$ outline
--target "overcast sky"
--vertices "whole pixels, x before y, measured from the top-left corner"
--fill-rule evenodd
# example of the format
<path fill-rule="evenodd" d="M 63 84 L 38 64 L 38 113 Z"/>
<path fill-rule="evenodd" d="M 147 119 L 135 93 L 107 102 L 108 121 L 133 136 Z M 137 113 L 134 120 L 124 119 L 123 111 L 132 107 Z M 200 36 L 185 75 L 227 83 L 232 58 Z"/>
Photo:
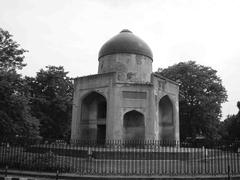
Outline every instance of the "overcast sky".
<path fill-rule="evenodd" d="M 239 83 L 240 73 L 240 0 L 0 0 L 0 27 L 14 35 L 13 39 L 17 41 L 23 48 L 29 50 L 24 61 L 28 64 L 22 71 L 22 75 L 35 76 L 36 72 L 48 65 L 53 65 L 57 66 L 62 65 L 71 77 L 93 74 L 97 74 L 98 60 L 98 53 L 103 43 L 113 36 L 119 33 L 123 29 L 128 29 L 145 41 L 151 48 L 154 56 L 153 69 L 155 71 L 159 68 L 165 68 L 181 61 L 193 60 L 202 65 L 209 66 L 218 71 L 218 75 L 223 80 L 223 84 L 227 90 L 228 96 L 228 102 L 223 104 L 223 119 L 229 114 L 236 114 L 238 110 L 236 106 L 237 101 L 240 101 L 240 87 Z"/>

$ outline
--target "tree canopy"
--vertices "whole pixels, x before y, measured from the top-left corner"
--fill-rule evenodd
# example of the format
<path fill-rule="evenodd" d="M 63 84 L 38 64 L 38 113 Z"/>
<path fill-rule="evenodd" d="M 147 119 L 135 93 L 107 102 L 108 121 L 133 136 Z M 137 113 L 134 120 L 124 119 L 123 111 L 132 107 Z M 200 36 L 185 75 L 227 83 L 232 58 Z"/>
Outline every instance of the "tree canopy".
<path fill-rule="evenodd" d="M 3 136 L 13 137 L 18 136 L 38 137 L 39 135 L 45 138 L 61 138 L 69 136 L 70 130 L 72 99 L 73 85 L 71 79 L 67 76 L 68 72 L 65 72 L 62 66 L 57 67 L 55 66 L 47 66 L 46 70 L 42 69 L 37 73 L 36 77 L 22 77 L 19 71 L 27 65 L 24 62 L 24 53 L 28 51 L 22 48 L 21 48 L 19 44 L 12 39 L 12 35 L 7 31 L 0 28 L 0 129 L 1 127 L 0 135 Z"/>
<path fill-rule="evenodd" d="M 22 69 L 22 68 L 27 65 L 23 63 L 24 58 L 24 53 L 28 51 L 24 50 L 26 49 L 20 48 L 20 46 L 17 42 L 12 39 L 12 35 L 7 31 L 6 31 L 1 28 L 0 29 L 0 70 L 3 71 L 9 71 L 13 70 L 14 71 L 17 69 Z"/>
<path fill-rule="evenodd" d="M 166 77 L 179 83 L 180 87 L 180 96 L 179 100 L 180 112 L 180 135 L 183 140 L 189 137 L 193 138 L 199 135 L 203 135 L 207 138 L 218 138 L 218 127 L 220 122 L 221 114 L 221 104 L 227 100 L 227 94 L 225 89 L 219 76 L 217 76 L 217 71 L 209 67 L 197 64 L 193 61 L 189 61 L 187 62 L 181 62 L 162 70 L 160 74 Z"/>
<path fill-rule="evenodd" d="M 25 87 L 25 81 L 17 71 L 22 69 L 22 68 L 27 65 L 23 63 L 24 59 L 24 53 L 27 51 L 23 49 L 12 39 L 12 35 L 0 28 L 0 129 L 1 127 L 0 136 L 28 136 L 32 137 L 38 136 L 39 124 L 38 120 L 31 114 L 31 108 L 29 104 L 29 99 L 28 94 Z"/>
<path fill-rule="evenodd" d="M 240 109 L 240 101 L 238 101 L 237 104 L 238 109 L 239 109 L 237 114 L 235 115 L 230 115 L 222 122 L 221 123 L 220 132 L 224 140 L 240 140 Z"/>
<path fill-rule="evenodd" d="M 30 86 L 30 90 L 32 98 L 32 107 L 34 114 L 40 121 L 40 133 L 42 137 L 49 138 L 63 138 L 69 135 L 70 131 L 72 102 L 73 84 L 70 78 L 67 76 L 68 72 L 65 72 L 62 66 L 57 67 L 55 66 L 46 66 L 46 70 L 42 69 L 38 72 L 36 78 L 27 78 L 28 85 Z"/>

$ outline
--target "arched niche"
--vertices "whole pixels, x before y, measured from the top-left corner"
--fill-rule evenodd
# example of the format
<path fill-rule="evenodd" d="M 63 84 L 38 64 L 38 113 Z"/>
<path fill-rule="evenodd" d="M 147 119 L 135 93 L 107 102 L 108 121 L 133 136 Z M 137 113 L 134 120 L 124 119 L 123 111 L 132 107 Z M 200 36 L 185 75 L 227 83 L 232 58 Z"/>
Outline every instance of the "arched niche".
<path fill-rule="evenodd" d="M 133 140 L 144 140 L 145 138 L 145 130 L 144 115 L 141 113 L 135 110 L 133 110 L 124 114 L 123 119 L 124 136 L 124 140 L 128 140 L 126 141 Z"/>
<path fill-rule="evenodd" d="M 88 140 L 88 139 L 92 140 L 96 140 L 100 142 L 104 142 L 106 138 L 106 127 L 107 103 L 106 98 L 102 95 L 94 91 L 90 93 L 85 96 L 84 97 L 81 102 L 81 117 L 80 121 L 82 125 L 81 131 L 81 135 L 82 139 Z"/>
<path fill-rule="evenodd" d="M 168 140 L 173 140 L 174 138 L 174 132 L 173 109 L 173 105 L 169 97 L 167 95 L 163 97 L 162 97 L 159 102 L 159 110 L 158 108 L 159 116 L 159 124 L 160 128 L 159 133 L 159 139 Z"/>

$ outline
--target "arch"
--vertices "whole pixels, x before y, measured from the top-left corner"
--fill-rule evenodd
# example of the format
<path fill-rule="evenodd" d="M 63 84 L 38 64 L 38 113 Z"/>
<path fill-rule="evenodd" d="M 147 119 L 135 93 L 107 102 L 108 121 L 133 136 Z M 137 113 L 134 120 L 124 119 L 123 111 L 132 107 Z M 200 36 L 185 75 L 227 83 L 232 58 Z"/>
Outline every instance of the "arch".
<path fill-rule="evenodd" d="M 136 111 L 144 116 L 144 110 L 142 108 L 128 107 L 128 108 L 123 110 L 123 114 L 125 115 L 127 113 L 132 111 Z"/>
<path fill-rule="evenodd" d="M 99 93 L 95 91 L 86 94 L 81 100 L 81 114 L 80 118 L 81 128 L 81 139 L 85 139 L 96 140 L 100 142 L 105 142 L 106 136 L 106 128 L 107 108 L 107 101 L 105 97 Z"/>
<path fill-rule="evenodd" d="M 171 101 L 169 97 L 167 95 L 165 96 L 164 97 L 160 99 L 159 104 L 159 119 L 160 124 L 167 125 L 169 125 L 173 123 L 173 106 Z"/>
<path fill-rule="evenodd" d="M 169 140 L 173 140 L 174 138 L 173 113 L 173 105 L 168 95 L 166 95 L 160 99 L 159 104 L 159 109 L 158 107 L 159 115 L 159 124 L 160 128 L 159 137 L 161 139 Z"/>
<path fill-rule="evenodd" d="M 97 90 L 94 90 L 87 92 L 83 94 L 80 98 L 80 102 L 82 102 L 83 98 L 84 99 L 91 94 L 94 93 L 98 94 L 102 96 L 106 99 L 107 99 L 107 98 L 104 93 L 100 92 Z"/>
<path fill-rule="evenodd" d="M 141 113 L 135 110 L 131 110 L 133 111 L 129 111 L 124 114 L 123 119 L 124 138 L 124 140 L 144 140 L 145 138 L 145 130 L 144 115 Z"/>

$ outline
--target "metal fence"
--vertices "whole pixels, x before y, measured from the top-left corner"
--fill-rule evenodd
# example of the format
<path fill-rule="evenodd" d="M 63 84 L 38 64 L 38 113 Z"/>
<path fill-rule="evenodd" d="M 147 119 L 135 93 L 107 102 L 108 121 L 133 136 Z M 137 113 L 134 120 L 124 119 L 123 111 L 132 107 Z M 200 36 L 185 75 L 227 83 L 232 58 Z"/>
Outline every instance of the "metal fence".
<path fill-rule="evenodd" d="M 76 173 L 80 175 L 100 175 L 125 176 L 142 175 L 146 176 L 173 175 L 226 175 L 240 175 L 240 142 L 211 142 L 205 143 L 166 141 L 127 141 L 111 140 L 105 142 L 93 141 L 73 141 L 69 142 L 62 140 L 37 140 L 14 138 L 16 139 L 0 139 L 0 169 L 24 170 L 31 171 L 49 172 L 70 173 Z"/>

